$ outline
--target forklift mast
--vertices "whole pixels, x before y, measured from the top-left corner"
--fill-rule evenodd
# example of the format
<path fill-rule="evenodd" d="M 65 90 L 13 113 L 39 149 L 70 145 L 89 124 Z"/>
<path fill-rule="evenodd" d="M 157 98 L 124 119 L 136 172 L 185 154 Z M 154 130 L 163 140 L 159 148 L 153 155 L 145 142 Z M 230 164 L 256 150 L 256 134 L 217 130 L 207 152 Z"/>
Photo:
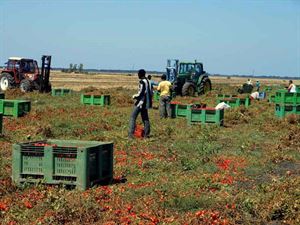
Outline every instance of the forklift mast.
<path fill-rule="evenodd" d="M 51 86 L 49 80 L 50 76 L 51 62 L 51 56 L 47 55 L 43 55 L 41 59 L 42 60 L 42 64 L 40 78 L 40 92 L 51 92 Z"/>

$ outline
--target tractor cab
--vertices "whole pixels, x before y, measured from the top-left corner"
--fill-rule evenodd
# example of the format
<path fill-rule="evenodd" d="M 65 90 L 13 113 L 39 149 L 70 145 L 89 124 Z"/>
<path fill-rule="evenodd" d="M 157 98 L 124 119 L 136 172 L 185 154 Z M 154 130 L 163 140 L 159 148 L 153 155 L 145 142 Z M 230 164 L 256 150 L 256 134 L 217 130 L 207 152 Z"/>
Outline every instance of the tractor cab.
<path fill-rule="evenodd" d="M 37 61 L 32 59 L 28 59 L 20 57 L 10 57 L 6 63 L 5 69 L 2 70 L 0 76 L 0 91 L 5 91 L 12 88 L 20 87 L 21 91 L 26 92 L 34 90 L 38 90 L 41 92 L 47 92 L 51 91 L 51 86 L 49 82 L 50 70 L 51 60 L 51 56 L 44 55 L 42 58 L 42 66 L 40 72 Z"/>
<path fill-rule="evenodd" d="M 176 94 L 193 96 L 196 92 L 199 94 L 203 94 L 211 90 L 211 82 L 208 77 L 208 75 L 203 69 L 203 64 L 195 60 L 194 62 L 181 62 L 176 59 L 169 59 L 167 62 L 167 80 L 171 82 L 173 85 L 174 90 Z"/>
<path fill-rule="evenodd" d="M 39 71 L 38 66 L 36 61 L 32 59 L 27 59 L 19 57 L 10 57 L 7 63 L 5 63 L 6 65 L 5 69 L 1 72 L 5 73 L 4 72 L 9 74 L 13 77 L 16 84 L 19 84 L 21 80 L 25 79 L 36 80 L 38 77 Z"/>

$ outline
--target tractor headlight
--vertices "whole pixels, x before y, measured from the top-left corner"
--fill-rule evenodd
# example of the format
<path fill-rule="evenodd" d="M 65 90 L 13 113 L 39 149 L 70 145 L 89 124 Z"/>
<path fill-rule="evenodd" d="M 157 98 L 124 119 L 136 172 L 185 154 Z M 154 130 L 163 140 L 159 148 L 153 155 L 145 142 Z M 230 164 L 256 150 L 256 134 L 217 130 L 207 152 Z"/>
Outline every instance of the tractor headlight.
<path fill-rule="evenodd" d="M 33 82 L 35 75 L 33 74 L 28 74 L 29 81 L 30 80 L 32 80 Z"/>

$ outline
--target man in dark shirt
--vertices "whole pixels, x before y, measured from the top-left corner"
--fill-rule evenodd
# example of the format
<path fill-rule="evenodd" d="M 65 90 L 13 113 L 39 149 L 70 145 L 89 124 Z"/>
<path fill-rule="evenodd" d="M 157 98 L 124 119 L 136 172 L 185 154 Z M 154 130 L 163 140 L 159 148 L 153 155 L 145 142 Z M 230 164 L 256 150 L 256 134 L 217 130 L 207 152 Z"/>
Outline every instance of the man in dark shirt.
<path fill-rule="evenodd" d="M 146 78 L 146 71 L 142 69 L 138 71 L 138 76 L 140 80 L 139 83 L 139 89 L 137 94 L 133 95 L 133 99 L 137 100 L 136 101 L 133 110 L 131 114 L 129 126 L 129 132 L 128 134 L 129 138 L 134 138 L 134 133 L 136 125 L 136 119 L 140 112 L 144 126 L 144 136 L 145 138 L 149 137 L 150 133 L 150 123 L 148 113 L 148 109 L 152 107 L 152 93 L 151 86 L 149 82 Z"/>

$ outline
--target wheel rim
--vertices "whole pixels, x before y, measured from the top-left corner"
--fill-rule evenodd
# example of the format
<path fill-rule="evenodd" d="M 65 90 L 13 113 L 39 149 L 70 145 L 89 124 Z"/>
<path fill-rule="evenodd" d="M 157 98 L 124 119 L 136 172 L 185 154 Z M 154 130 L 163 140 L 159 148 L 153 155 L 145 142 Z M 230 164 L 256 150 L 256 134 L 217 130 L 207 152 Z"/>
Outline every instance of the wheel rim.
<path fill-rule="evenodd" d="M 194 94 L 194 89 L 191 85 L 188 90 L 188 92 L 189 96 L 193 96 Z"/>
<path fill-rule="evenodd" d="M 2 77 L 0 82 L 0 86 L 3 91 L 4 89 L 4 91 L 8 89 L 9 82 L 7 78 L 6 77 Z"/>
<path fill-rule="evenodd" d="M 24 84 L 22 82 L 20 85 L 20 89 L 22 92 L 26 92 L 25 87 L 24 89 Z"/>

